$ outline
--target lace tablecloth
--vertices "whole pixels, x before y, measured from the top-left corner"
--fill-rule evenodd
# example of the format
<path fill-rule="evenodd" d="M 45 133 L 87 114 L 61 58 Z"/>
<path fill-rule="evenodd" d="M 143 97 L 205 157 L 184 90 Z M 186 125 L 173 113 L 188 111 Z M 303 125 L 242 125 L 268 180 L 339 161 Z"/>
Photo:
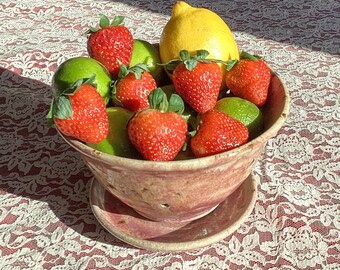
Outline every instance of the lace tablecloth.
<path fill-rule="evenodd" d="M 0 7 L 0 202 L 0 269 L 209 269 L 340 269 L 340 178 L 340 113 L 339 104 L 340 82 L 340 2 L 335 0 L 297 0 L 204 1 L 194 0 L 188 1 L 191 5 L 208 7 L 223 17 L 233 31 L 240 49 L 262 55 L 284 81 L 292 98 L 290 115 L 283 128 L 268 143 L 255 167 L 254 172 L 258 186 L 258 196 L 255 208 L 247 220 L 235 233 L 221 241 L 206 247 L 191 251 L 173 253 L 148 251 L 132 247 L 109 234 L 96 220 L 89 205 L 89 187 L 93 176 L 83 163 L 79 155 L 64 142 L 54 129 L 47 129 L 45 119 L 51 100 L 51 78 L 58 65 L 69 58 L 86 54 L 86 30 L 97 23 L 100 13 L 126 16 L 125 23 L 132 31 L 134 38 L 141 38 L 153 43 L 158 42 L 163 27 L 169 18 L 174 1 L 78 0 L 1 0 Z"/>

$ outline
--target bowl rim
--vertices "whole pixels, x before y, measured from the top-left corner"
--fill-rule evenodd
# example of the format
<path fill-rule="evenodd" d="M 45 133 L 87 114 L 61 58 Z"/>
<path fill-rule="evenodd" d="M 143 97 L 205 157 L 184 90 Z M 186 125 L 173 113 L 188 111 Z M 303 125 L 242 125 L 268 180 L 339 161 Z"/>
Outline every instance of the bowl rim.
<path fill-rule="evenodd" d="M 106 164 L 118 166 L 127 167 L 138 170 L 153 170 L 157 168 L 158 171 L 170 171 L 174 170 L 178 171 L 185 170 L 194 170 L 200 168 L 208 167 L 214 165 L 219 161 L 222 162 L 227 158 L 240 154 L 246 154 L 255 147 L 253 145 L 262 144 L 275 135 L 283 125 L 288 116 L 290 107 L 290 99 L 289 92 L 284 82 L 282 81 L 280 76 L 275 71 L 271 70 L 273 75 L 275 75 L 279 80 L 283 88 L 284 94 L 284 103 L 282 112 L 275 122 L 266 130 L 260 135 L 243 145 L 228 151 L 204 157 L 183 160 L 161 161 L 153 161 L 116 156 L 99 151 L 74 138 L 62 134 L 59 129 L 55 126 L 60 136 L 72 147 L 81 153 L 82 155 L 99 160 L 106 163 Z"/>

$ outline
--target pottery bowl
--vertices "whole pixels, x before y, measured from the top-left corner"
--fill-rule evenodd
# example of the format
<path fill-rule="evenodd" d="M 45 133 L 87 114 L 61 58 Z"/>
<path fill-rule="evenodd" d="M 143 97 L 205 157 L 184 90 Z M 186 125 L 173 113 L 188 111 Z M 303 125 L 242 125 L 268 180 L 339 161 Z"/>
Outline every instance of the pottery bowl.
<path fill-rule="evenodd" d="M 69 145 L 81 153 L 82 158 L 97 180 L 105 189 L 124 203 L 146 218 L 157 221 L 176 222 L 182 222 L 197 219 L 212 211 L 241 185 L 251 172 L 267 141 L 278 132 L 287 117 L 289 109 L 289 95 L 286 88 L 277 75 L 273 71 L 267 103 L 263 108 L 265 123 L 265 129 L 262 134 L 242 146 L 226 152 L 202 158 L 164 162 L 158 162 L 125 158 L 111 155 L 98 151 L 77 140 L 61 135 Z"/>

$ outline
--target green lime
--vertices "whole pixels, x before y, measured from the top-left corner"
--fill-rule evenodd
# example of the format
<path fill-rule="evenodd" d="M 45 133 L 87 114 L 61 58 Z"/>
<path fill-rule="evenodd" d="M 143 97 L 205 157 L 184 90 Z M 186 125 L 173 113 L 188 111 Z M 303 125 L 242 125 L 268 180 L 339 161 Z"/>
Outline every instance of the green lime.
<path fill-rule="evenodd" d="M 256 105 L 249 101 L 238 97 L 226 97 L 217 101 L 215 108 L 216 109 L 225 113 L 229 115 L 235 119 L 243 123 L 249 129 L 250 138 L 254 138 L 259 135 L 260 135 L 263 130 L 263 115 L 259 108 Z"/>
<path fill-rule="evenodd" d="M 97 86 L 97 89 L 101 96 L 105 99 L 105 103 L 107 104 L 109 100 L 109 96 L 110 88 L 111 78 L 109 73 L 103 65 L 94 59 L 87 57 L 75 57 L 67 60 L 60 65 L 54 74 L 52 81 L 52 90 L 54 95 L 63 90 L 67 88 L 80 79 L 86 78 L 90 78 L 95 73 L 95 78 L 94 82 Z"/>
<path fill-rule="evenodd" d="M 134 39 L 134 42 L 132 56 L 130 63 L 130 67 L 132 67 L 136 65 L 137 64 L 145 64 L 156 81 L 159 81 L 161 78 L 163 70 L 162 66 L 158 65 L 157 64 L 157 63 L 161 63 L 159 52 L 157 48 L 153 45 L 147 41 L 138 39 Z"/>
<path fill-rule="evenodd" d="M 109 130 L 107 138 L 100 142 L 96 144 L 92 144 L 88 143 L 87 145 L 95 149 L 103 152 L 108 154 L 125 157 L 132 158 L 136 158 L 138 155 L 135 149 L 130 142 L 128 137 L 127 128 L 128 121 L 129 121 L 133 114 L 132 112 L 126 109 L 119 107 L 108 107 L 107 110 L 109 122 Z"/>

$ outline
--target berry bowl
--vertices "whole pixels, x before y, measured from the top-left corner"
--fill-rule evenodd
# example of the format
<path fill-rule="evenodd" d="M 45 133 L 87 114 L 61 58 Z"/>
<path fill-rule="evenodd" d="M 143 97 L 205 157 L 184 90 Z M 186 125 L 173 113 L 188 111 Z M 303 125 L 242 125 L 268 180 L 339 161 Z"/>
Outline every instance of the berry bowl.
<path fill-rule="evenodd" d="M 94 149 L 79 141 L 63 135 L 59 132 L 66 142 L 80 153 L 84 161 L 102 187 L 112 195 L 144 217 L 153 221 L 175 223 L 195 220 L 208 214 L 224 201 L 245 181 L 250 174 L 264 147 L 268 140 L 277 134 L 288 115 L 290 100 L 288 91 L 276 73 L 273 71 L 266 105 L 261 108 L 264 116 L 265 128 L 262 134 L 241 146 L 223 153 L 201 158 L 160 162 L 126 158 L 106 154 Z"/>

